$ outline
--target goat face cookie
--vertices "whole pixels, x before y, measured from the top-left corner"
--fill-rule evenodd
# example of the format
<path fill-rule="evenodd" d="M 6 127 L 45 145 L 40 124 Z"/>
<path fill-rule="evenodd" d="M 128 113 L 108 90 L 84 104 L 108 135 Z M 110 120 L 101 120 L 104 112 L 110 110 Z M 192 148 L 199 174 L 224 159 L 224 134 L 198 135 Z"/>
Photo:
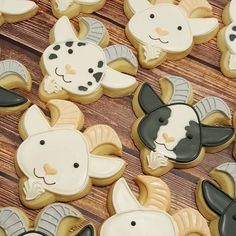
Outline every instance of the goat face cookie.
<path fill-rule="evenodd" d="M 4 23 L 12 23 L 20 21 L 26 20 L 32 17 L 36 14 L 38 10 L 38 6 L 35 3 L 35 2 L 28 0 L 0 0 L 0 26 Z"/>
<path fill-rule="evenodd" d="M 13 60 L 2 60 L 4 61 L 0 61 L 0 114 L 6 114 L 20 111 L 26 109 L 29 105 L 30 104 L 29 100 L 12 91 L 9 90 L 11 89 L 18 88 L 24 90 L 30 91 L 32 83 L 30 74 L 27 70 L 24 65 L 23 65 L 17 61 Z"/>
<path fill-rule="evenodd" d="M 130 41 L 138 51 L 139 55 L 139 61 L 142 66 L 146 68 L 153 68 L 159 65 L 167 59 L 179 59 L 185 57 L 190 53 L 194 43 L 201 43 L 206 42 L 213 38 L 217 32 L 219 27 L 218 22 L 216 18 L 205 18 L 212 16 L 212 8 L 206 0 L 182 0 L 177 6 L 170 0 L 162 1 L 155 1 L 154 5 L 147 0 L 142 0 L 138 1 L 134 0 L 126 0 L 125 2 L 124 9 L 127 16 L 130 19 L 126 28 L 126 35 Z"/>
<path fill-rule="evenodd" d="M 188 81 L 179 77 L 170 76 L 160 80 L 163 91 L 162 100 L 147 83 L 140 85 L 135 94 L 133 101 L 133 108 L 138 118 L 133 125 L 132 132 L 132 137 L 136 145 L 140 151 L 141 160 L 144 173 L 150 174 L 156 176 L 164 174 L 173 168 L 187 168 L 195 166 L 201 161 L 206 151 L 211 152 L 219 151 L 228 146 L 234 140 L 234 129 L 230 126 L 225 127 L 213 126 L 209 126 L 215 124 L 230 124 L 231 120 L 231 114 L 229 109 L 225 102 L 216 97 L 206 97 L 193 106 L 189 105 L 192 101 L 192 93 L 191 86 Z"/>
<path fill-rule="evenodd" d="M 54 16 L 56 16 L 58 18 L 62 16 L 67 16 L 68 18 L 72 18 L 78 16 L 80 12 L 81 13 L 91 13 L 95 11 L 100 10 L 104 5 L 106 1 L 107 0 L 51 0 L 52 9 Z"/>
<path fill-rule="evenodd" d="M 138 201 L 129 188 L 124 178 L 119 179 L 114 185 L 111 191 L 108 203 L 108 208 L 112 216 L 104 222 L 100 230 L 100 236 L 121 236 L 119 235 L 140 236 L 147 235 L 148 230 L 148 236 L 154 236 L 158 235 L 165 236 L 185 236 L 195 234 L 205 236 L 210 236 L 210 234 L 206 220 L 201 215 L 199 212 L 193 209 L 189 208 L 178 210 L 175 214 L 171 215 L 167 212 L 170 210 L 171 194 L 168 186 L 160 179 L 149 176 L 137 176 L 136 181 L 140 188 L 140 196 Z"/>
<path fill-rule="evenodd" d="M 58 203 L 56 203 L 48 206 L 40 212 L 36 220 L 33 229 L 30 225 L 30 223 L 27 217 L 20 209 L 11 207 L 0 208 L 0 235 L 3 236 L 57 236 L 62 235 L 69 236 L 95 236 L 95 230 L 92 224 L 86 226 L 80 230 L 78 234 L 69 232 L 70 229 L 75 226 L 79 226 L 85 220 L 82 214 L 78 210 L 73 207 L 69 205 Z"/>
<path fill-rule="evenodd" d="M 197 188 L 196 194 L 196 198 L 198 207 L 201 212 L 207 219 L 211 221 L 210 227 L 212 236 L 234 236 L 236 232 L 236 199 L 231 197 L 209 181 L 203 180 L 205 181 L 200 182 Z"/>
<path fill-rule="evenodd" d="M 52 98 L 68 99 L 77 101 L 85 104 L 93 102 L 97 100 L 104 94 L 113 97 L 126 96 L 132 93 L 137 86 L 137 82 L 135 78 L 129 75 L 122 73 L 124 72 L 132 74 L 136 74 L 137 70 L 137 61 L 131 50 L 124 46 L 120 45 L 115 45 L 107 47 L 103 49 L 102 47 L 107 44 L 108 36 L 107 32 L 103 24 L 96 20 L 91 18 L 80 18 L 80 33 L 78 37 L 67 17 L 62 17 L 56 23 L 51 34 L 51 38 L 54 38 L 54 43 L 44 51 L 41 62 L 41 67 L 45 75 L 45 77 L 40 87 L 39 95 L 42 100 L 48 100 Z"/>
<path fill-rule="evenodd" d="M 122 175 L 126 165 L 122 159 L 110 155 L 120 156 L 122 151 L 122 146 L 119 138 L 113 129 L 105 125 L 98 125 L 88 128 L 82 133 L 78 130 L 83 127 L 83 115 L 76 105 L 70 102 L 61 100 L 51 100 L 48 104 L 51 114 L 51 122 L 49 122 L 38 107 L 34 105 L 28 109 L 21 119 L 19 126 L 19 132 L 24 141 L 17 150 L 16 159 L 16 169 L 18 174 L 21 178 L 19 183 L 20 197 L 23 204 L 29 208 L 37 209 L 56 201 L 62 201 L 66 202 L 72 200 L 79 199 L 88 193 L 92 184 L 99 186 L 105 186 L 111 184 Z"/>
<path fill-rule="evenodd" d="M 226 26 L 222 28 L 218 35 L 217 42 L 218 46 L 220 49 L 222 53 L 220 67 L 221 65 L 221 70 L 224 75 L 228 77 L 235 78 L 236 78 L 236 0 L 232 0 L 227 6 L 224 11 L 223 16 L 223 21 Z"/>

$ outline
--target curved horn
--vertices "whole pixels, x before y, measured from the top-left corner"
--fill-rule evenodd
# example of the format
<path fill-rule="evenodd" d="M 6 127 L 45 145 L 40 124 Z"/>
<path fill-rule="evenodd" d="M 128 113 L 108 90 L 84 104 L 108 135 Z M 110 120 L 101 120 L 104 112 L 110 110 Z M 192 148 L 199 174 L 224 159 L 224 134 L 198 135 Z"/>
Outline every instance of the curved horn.
<path fill-rule="evenodd" d="M 73 103 L 68 101 L 54 99 L 56 100 L 50 100 L 47 105 L 51 112 L 55 114 L 55 118 L 52 114 L 53 121 L 52 119 L 52 124 L 53 128 L 62 128 L 77 129 L 82 128 L 84 121 L 84 116 L 80 109 Z"/>
<path fill-rule="evenodd" d="M 106 57 L 107 63 L 108 64 L 120 59 L 123 59 L 127 61 L 133 65 L 133 66 L 137 68 L 138 67 L 138 63 L 137 59 L 134 55 L 132 51 L 132 50 L 127 47 L 126 46 L 117 44 L 118 45 L 113 45 L 108 47 L 104 49 L 103 48 Z"/>
<path fill-rule="evenodd" d="M 188 81 L 181 77 L 175 76 L 168 76 L 160 80 L 160 84 L 162 89 L 162 100 L 166 103 L 170 103 L 168 104 L 175 103 L 187 103 L 191 102 L 192 92 L 192 87 L 190 83 Z M 172 91 L 172 93 L 171 94 L 167 91 Z"/>
<path fill-rule="evenodd" d="M 137 176 L 135 180 L 138 185 L 139 185 L 140 189 L 140 195 L 139 200 L 142 206 L 146 208 L 157 208 L 164 211 L 168 211 L 170 207 L 171 197 L 171 195 L 169 187 L 160 179 L 155 177 L 149 176 L 139 175 L 141 176 Z"/>
<path fill-rule="evenodd" d="M 186 236 L 191 234 L 191 233 L 195 234 L 193 233 L 199 232 L 200 235 L 205 236 L 211 236 L 209 228 L 207 222 L 199 212 L 193 209 L 189 208 L 185 208 L 185 209 L 180 210 L 175 214 L 173 216 L 174 219 L 177 224 L 179 231 L 179 235 L 181 235 Z"/>
<path fill-rule="evenodd" d="M 116 148 L 118 152 L 118 154 L 121 154 L 122 150 L 122 144 L 115 130 L 110 127 L 106 125 L 98 125 L 87 128 L 83 133 L 87 141 L 89 148 L 90 153 L 98 147 L 105 144 L 110 144 Z"/>
<path fill-rule="evenodd" d="M 11 75 L 15 75 L 23 82 L 23 86 L 30 90 L 31 86 L 31 80 L 28 72 L 24 65 L 15 60 L 2 60 L 4 61 L 0 61 L 0 86 L 2 86 L 2 79 L 7 76 Z"/>
<path fill-rule="evenodd" d="M 216 112 L 220 112 L 224 114 L 230 121 L 231 119 L 231 112 L 227 104 L 221 99 L 217 97 L 207 97 L 203 99 L 196 104 L 194 106 L 199 116 L 201 122 L 202 121 L 206 118 L 212 114 Z"/>
<path fill-rule="evenodd" d="M 210 16 L 212 13 L 212 6 L 207 2 L 209 1 L 203 0 L 183 0 L 179 3 L 179 7 L 184 11 L 185 11 L 188 17 L 191 17 L 195 10 L 197 10 L 201 9 L 202 11 L 202 15 L 196 15 L 199 17 L 206 17 L 206 15 Z"/>
<path fill-rule="evenodd" d="M 87 17 L 81 17 L 80 19 L 79 17 L 80 28 L 82 28 L 84 26 L 86 29 L 86 36 L 85 34 L 84 36 L 82 31 L 80 35 L 81 40 L 88 41 L 92 42 L 96 44 L 100 44 L 104 38 L 107 33 L 107 31 L 104 25 L 99 21 L 93 18 Z"/>
<path fill-rule="evenodd" d="M 45 233 L 45 235 L 53 236 L 57 235 L 60 224 L 65 218 L 70 217 L 80 218 L 82 219 L 83 217 L 79 211 L 73 207 L 70 206 L 65 204 L 56 203 L 51 205 L 47 207 L 41 212 L 39 217 L 37 221 L 36 231 L 38 231 L 42 233 Z"/>
<path fill-rule="evenodd" d="M 23 217 L 19 212 L 19 210 L 14 208 L 3 208 L 1 209 L 0 210 L 0 228 L 2 228 L 6 234 L 7 236 L 11 236 L 20 235 L 27 232 L 28 230 L 26 223 Z"/>

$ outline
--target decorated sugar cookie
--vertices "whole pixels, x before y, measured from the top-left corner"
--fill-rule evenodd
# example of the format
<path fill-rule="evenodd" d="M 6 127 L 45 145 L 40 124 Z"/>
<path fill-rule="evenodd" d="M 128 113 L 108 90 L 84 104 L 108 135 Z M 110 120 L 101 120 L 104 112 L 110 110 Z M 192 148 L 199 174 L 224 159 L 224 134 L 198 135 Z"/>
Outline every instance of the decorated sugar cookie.
<path fill-rule="evenodd" d="M 38 7 L 34 1 L 28 0 L 0 0 L 0 26 L 4 23 L 12 23 L 20 21 L 26 20 L 32 17 L 37 13 L 38 9 Z"/>
<path fill-rule="evenodd" d="M 124 73 L 135 75 L 137 71 L 137 61 L 131 50 L 122 45 L 114 45 L 107 47 L 108 39 L 108 33 L 103 24 L 95 19 L 86 17 L 80 19 L 80 33 L 78 34 L 70 23 L 68 18 L 64 16 L 58 20 L 53 29 L 50 37 L 53 43 L 45 50 L 41 59 L 41 67 L 45 76 L 41 84 L 39 94 L 41 99 L 46 101 L 52 98 L 68 99 L 86 104 L 96 101 L 104 94 L 111 97 L 117 97 L 130 95 L 136 88 L 138 84 L 135 77 Z"/>
<path fill-rule="evenodd" d="M 80 229 L 78 233 L 73 232 L 69 232 L 72 227 L 79 226 L 85 219 L 81 213 L 75 208 L 69 205 L 59 203 L 55 203 L 46 207 L 46 208 L 41 211 L 36 219 L 33 228 L 24 212 L 17 208 L 11 207 L 0 208 L 0 235 L 3 236 L 57 236 L 61 235 L 68 236 L 95 236 L 95 230 L 92 224 L 87 225 Z"/>
<path fill-rule="evenodd" d="M 182 236 L 193 235 L 210 236 L 209 228 L 206 221 L 199 212 L 191 208 L 186 208 L 179 210 L 174 214 L 171 215 L 168 213 L 170 209 L 171 196 L 169 187 L 160 179 L 149 176 L 136 176 L 136 181 L 140 188 L 140 195 L 138 201 L 128 186 L 124 178 L 119 179 L 112 188 L 108 202 L 108 208 L 112 216 L 104 222 L 100 230 L 100 236 L 118 236 L 122 235 L 127 236 L 142 236 L 146 235 L 151 236 Z"/>
<path fill-rule="evenodd" d="M 100 10 L 104 5 L 106 1 L 107 0 L 51 0 L 52 9 L 54 16 L 56 16 L 58 18 L 62 16 L 67 16 L 68 18 L 72 18 L 78 16 L 80 12 L 81 13 L 91 13 L 95 11 Z"/>
<path fill-rule="evenodd" d="M 104 125 L 97 125 L 87 128 L 83 133 L 79 131 L 83 126 L 84 121 L 83 114 L 76 105 L 70 102 L 61 100 L 52 100 L 48 103 L 48 107 L 51 112 L 51 120 L 49 121 L 44 115 L 37 105 L 33 105 L 27 110 L 20 121 L 19 128 L 20 135 L 24 141 L 18 148 L 16 156 L 16 169 L 20 179 L 19 188 L 21 201 L 28 208 L 38 209 L 56 201 L 61 201 L 66 202 L 81 198 L 90 192 L 91 185 L 104 186 L 109 185 L 122 176 L 124 170 L 126 165 L 125 161 L 117 157 L 121 155 L 122 149 L 122 145 L 118 136 L 114 130 L 108 126 Z"/>
<path fill-rule="evenodd" d="M 236 128 L 236 112 L 234 112 L 233 121 L 234 128 Z M 234 144 L 233 151 L 233 156 L 236 160 L 236 144 Z"/>
<path fill-rule="evenodd" d="M 234 128 L 228 125 L 231 123 L 231 113 L 229 108 L 225 102 L 219 98 L 215 97 L 207 97 L 192 106 L 193 96 L 192 89 L 190 83 L 181 77 L 168 76 L 160 80 L 163 93 L 161 99 L 147 83 L 140 85 L 135 94 L 133 101 L 133 108 L 135 113 L 138 118 L 133 125 L 132 130 L 132 137 L 136 145 L 140 151 L 140 155 L 142 166 L 144 173 L 159 176 L 169 171 L 173 168 L 189 168 L 195 166 L 201 162 L 206 152 L 217 152 L 227 147 L 234 140 Z M 224 123 L 226 126 L 222 126 Z"/>
<path fill-rule="evenodd" d="M 19 61 L 11 60 L 2 60 L 4 61 L 0 61 L 0 114 L 6 114 L 20 111 L 26 109 L 29 105 L 30 104 L 29 100 L 22 96 L 12 91 L 9 90 L 11 89 L 18 88 L 24 90 L 30 91 L 31 89 L 31 83 L 32 85 L 31 77 L 25 66 L 18 62 Z"/>
<path fill-rule="evenodd" d="M 219 27 L 218 20 L 212 16 L 212 6 L 205 0 L 181 0 L 179 4 L 175 5 L 173 0 L 159 0 L 155 1 L 143 0 L 125 0 L 124 9 L 127 16 L 130 19 L 126 28 L 126 34 L 129 40 L 138 51 L 140 64 L 146 68 L 153 68 L 168 60 L 179 59 L 188 55 L 191 51 L 193 45 L 203 43 L 208 41 L 214 37 L 218 31 Z"/>
<path fill-rule="evenodd" d="M 235 236 L 236 230 L 236 198 L 230 196 L 212 183 L 206 180 L 200 182 L 197 188 L 196 195 L 197 204 L 199 209 L 204 216 L 211 222 L 210 226 L 211 234 L 213 236 Z"/>
<path fill-rule="evenodd" d="M 230 2 L 225 9 L 223 13 L 223 21 L 226 26 L 222 28 L 218 35 L 217 42 L 218 46 L 220 49 L 222 53 L 220 67 L 221 65 L 221 70 L 224 75 L 228 77 L 235 78 L 236 78 L 236 0 L 231 0 Z"/>

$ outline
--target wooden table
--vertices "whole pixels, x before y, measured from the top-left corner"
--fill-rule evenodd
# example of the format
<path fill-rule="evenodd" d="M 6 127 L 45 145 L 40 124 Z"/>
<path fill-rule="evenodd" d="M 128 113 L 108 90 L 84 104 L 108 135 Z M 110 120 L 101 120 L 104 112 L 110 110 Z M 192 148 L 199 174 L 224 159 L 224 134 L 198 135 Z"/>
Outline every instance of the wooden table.
<path fill-rule="evenodd" d="M 222 75 L 219 68 L 220 53 L 216 46 L 216 41 L 215 39 L 205 44 L 195 46 L 191 54 L 184 59 L 177 61 L 173 61 L 167 62 L 155 69 L 147 70 L 139 68 L 137 78 L 139 82 L 148 81 L 160 94 L 159 78 L 167 74 L 182 76 L 192 82 L 195 96 L 194 101 L 196 102 L 203 97 L 211 95 L 220 97 L 226 101 L 230 107 L 232 112 L 236 109 L 235 96 L 236 98 L 236 80 L 227 78 Z M 44 109 L 46 105 L 38 99 L 38 90 L 39 84 L 43 77 L 39 65 L 40 56 L 49 44 L 48 39 L 49 31 L 56 22 L 56 18 L 52 16 L 49 0 L 38 0 L 40 9 L 37 15 L 30 20 L 14 24 L 5 24 L 0 29 L 1 60 L 10 58 L 18 60 L 26 66 L 32 75 L 33 83 L 31 92 L 19 92 Z M 124 176 L 133 190 L 138 193 L 138 189 L 133 180 L 134 177 L 142 173 L 139 158 L 139 154 L 130 137 L 130 128 L 135 118 L 131 106 L 131 97 L 119 99 L 111 99 L 104 96 L 97 102 L 87 106 L 79 105 L 85 116 L 85 127 L 97 124 L 105 124 L 109 125 L 115 129 L 119 135 L 123 144 L 123 157 L 128 164 Z M 15 172 L 14 163 L 14 156 L 18 147 L 22 141 L 18 133 L 18 121 L 22 114 L 4 116 L 0 117 L 0 207 L 11 206 L 21 207 L 29 216 L 33 221 L 38 211 L 28 210 L 21 205 L 18 195 L 18 178 Z M 161 178 L 170 186 L 172 193 L 172 206 L 171 210 L 179 209 L 188 206 L 196 208 L 194 193 L 196 184 L 199 178 L 208 178 L 208 173 L 215 167 L 224 162 L 235 161 L 232 157 L 232 145 L 225 150 L 216 154 L 208 154 L 200 165 L 192 169 L 180 170 L 173 170 Z M 132 49 L 136 53 L 134 49 L 125 37 L 124 30 L 127 19 L 123 12 L 123 0 L 107 0 L 105 7 L 101 10 L 93 14 L 92 16 L 102 21 L 108 29 L 111 37 L 111 44 L 118 43 L 126 45 Z M 83 214 L 97 226 L 98 226 L 109 216 L 106 208 L 106 200 L 109 187 L 99 188 L 93 187 L 91 193 L 85 198 L 69 203 L 79 208 Z M 223 7 L 227 4 L 227 0 L 210 0 L 214 13 L 222 25 L 221 15 Z M 72 21 L 78 28 L 78 22 L 76 18 Z"/>

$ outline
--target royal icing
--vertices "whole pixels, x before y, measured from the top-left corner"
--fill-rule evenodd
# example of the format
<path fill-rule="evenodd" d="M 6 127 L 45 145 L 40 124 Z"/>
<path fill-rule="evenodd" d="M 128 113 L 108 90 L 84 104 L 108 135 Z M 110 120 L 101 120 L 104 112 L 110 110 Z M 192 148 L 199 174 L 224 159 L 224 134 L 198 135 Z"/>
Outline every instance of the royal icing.
<path fill-rule="evenodd" d="M 70 196 L 84 192 L 88 185 L 90 178 L 102 179 L 108 179 L 113 177 L 124 169 L 125 163 L 121 158 L 93 155 L 90 153 L 89 144 L 92 139 L 94 144 L 93 149 L 98 146 L 96 144 L 102 145 L 108 142 L 113 143 L 119 148 L 121 147 L 119 139 L 114 138 L 115 132 L 107 126 L 99 126 L 87 131 L 85 136 L 76 129 L 79 121 L 82 117 L 78 108 L 72 103 L 60 100 L 53 100 L 49 103 L 58 110 L 60 115 L 56 123 L 52 127 L 39 108 L 35 105 L 28 109 L 23 118 L 23 125 L 24 133 L 28 136 L 18 149 L 16 158 L 17 164 L 24 175 L 28 179 L 24 185 L 24 192 L 26 200 L 32 200 L 40 197 L 46 191 L 59 195 Z M 104 130 L 107 135 L 109 129 L 111 135 L 102 136 L 100 140 L 93 135 L 97 128 L 102 135 Z"/>
<path fill-rule="evenodd" d="M 212 32 L 218 28 L 218 22 L 216 18 L 189 18 L 185 11 L 182 7 L 168 3 L 158 3 L 154 5 L 150 4 L 148 0 L 137 1 L 131 0 L 127 0 L 129 7 L 134 14 L 128 24 L 128 31 L 131 35 L 139 44 L 143 45 L 145 60 L 148 62 L 153 59 L 158 59 L 162 51 L 169 53 L 180 53 L 186 51 L 192 46 L 194 37 L 204 36 Z M 196 8 L 200 7 L 198 4 L 191 6 Z M 170 16 L 174 16 L 171 21 Z"/>
<path fill-rule="evenodd" d="M 204 125 L 200 122 L 212 114 L 216 112 L 224 114 L 230 121 L 231 117 L 231 113 L 226 103 L 220 99 L 215 97 L 206 97 L 193 106 L 184 103 L 188 102 L 190 91 L 190 85 L 185 79 L 174 77 L 167 78 L 173 87 L 173 94 L 169 101 L 177 101 L 166 105 L 148 84 L 143 84 L 139 92 L 138 99 L 140 106 L 145 113 L 145 115 L 141 120 L 137 128 L 137 132 L 142 142 L 150 151 L 150 152 L 147 156 L 148 165 L 150 169 L 157 169 L 167 165 L 168 161 L 167 159 L 181 163 L 188 163 L 193 161 L 198 158 L 202 148 L 206 146 L 210 146 L 214 147 L 227 142 L 234 136 L 234 129 L 231 127 L 221 127 Z M 180 89 L 182 86 L 183 90 Z"/>
<path fill-rule="evenodd" d="M 129 75 L 124 74 L 109 67 L 109 63 L 121 59 L 126 60 L 136 67 L 137 67 L 137 61 L 132 52 L 124 46 L 116 45 L 103 49 L 98 45 L 99 41 L 103 38 L 105 30 L 102 24 L 91 18 L 83 18 L 82 20 L 88 25 L 89 29 L 86 39 L 80 40 L 77 37 L 67 17 L 61 17 L 54 27 L 55 43 L 49 46 L 43 53 L 43 62 L 46 68 L 47 74 L 44 80 L 44 89 L 48 94 L 59 93 L 62 89 L 68 93 L 79 96 L 92 94 L 102 87 L 105 87 L 113 90 L 120 89 L 125 89 L 131 87 L 137 83 L 135 78 Z M 93 55 L 92 57 L 88 57 L 87 55 Z M 68 32 L 64 32 L 65 28 Z"/>
<path fill-rule="evenodd" d="M 37 6 L 34 1 L 24 0 L 0 0 L 0 13 L 7 14 L 15 15 L 19 15 L 24 14 L 30 11 L 31 11 L 37 7 Z"/>
<path fill-rule="evenodd" d="M 145 193 L 141 192 L 141 194 L 145 194 L 146 198 L 142 205 L 139 203 L 129 188 L 124 178 L 119 179 L 115 184 L 112 190 L 112 205 L 115 211 L 115 215 L 112 216 L 105 221 L 101 228 L 100 233 L 101 236 L 107 236 L 112 235 L 117 236 L 122 235 L 139 236 L 146 235 L 148 229 L 148 236 L 154 236 L 158 235 L 167 236 L 181 236 L 186 235 L 186 232 L 191 232 L 191 228 L 196 229 L 194 226 L 201 223 L 203 228 L 201 233 L 205 236 L 209 236 L 210 234 L 207 226 L 207 222 L 203 219 L 199 213 L 192 209 L 184 209 L 172 216 L 166 212 L 169 208 L 170 200 L 170 192 L 168 187 L 162 180 L 147 176 L 138 176 L 137 179 L 144 187 L 139 190 L 146 191 Z"/>
<path fill-rule="evenodd" d="M 78 210 L 71 206 L 65 204 L 57 203 L 48 206 L 41 211 L 37 218 L 34 229 L 28 227 L 28 220 L 19 209 L 15 208 L 7 207 L 0 209 L 0 228 L 3 229 L 7 236 L 13 236 L 17 235 L 26 236 L 24 235 L 31 236 L 55 236 L 59 235 L 60 231 L 61 226 L 62 228 L 64 223 L 63 221 L 69 218 L 73 218 L 77 220 L 79 225 L 83 219 L 82 214 Z M 94 229 L 92 225 L 89 225 L 84 227 L 78 235 L 83 236 L 93 236 Z M 92 234 L 85 234 L 88 227 L 91 233 Z"/>

